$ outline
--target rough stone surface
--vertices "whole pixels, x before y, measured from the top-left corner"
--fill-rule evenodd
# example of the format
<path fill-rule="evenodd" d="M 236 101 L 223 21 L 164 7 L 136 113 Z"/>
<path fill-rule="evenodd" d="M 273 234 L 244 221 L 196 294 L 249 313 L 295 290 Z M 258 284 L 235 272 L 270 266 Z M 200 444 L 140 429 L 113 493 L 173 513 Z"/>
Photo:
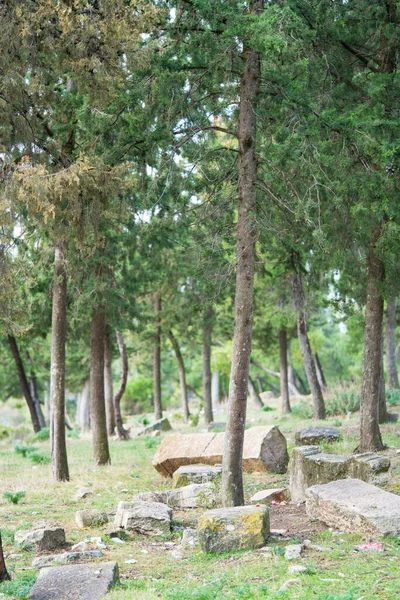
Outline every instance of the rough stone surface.
<path fill-rule="evenodd" d="M 295 439 L 296 445 L 301 446 L 307 446 L 319 444 L 323 441 L 328 442 L 335 442 L 339 440 L 340 434 L 338 430 L 334 428 L 330 427 L 311 427 L 304 429 L 295 432 Z"/>
<path fill-rule="evenodd" d="M 72 565 L 46 568 L 42 569 L 38 578 L 31 591 L 29 598 L 31 600 L 99 600 L 105 595 L 112 585 L 118 581 L 118 567 L 116 563 L 111 562 L 94 565 Z"/>
<path fill-rule="evenodd" d="M 200 484 L 214 481 L 219 478 L 222 472 L 222 466 L 214 466 L 195 464 L 193 465 L 183 465 L 173 473 L 173 484 L 175 488 L 177 488 L 191 484 Z"/>
<path fill-rule="evenodd" d="M 182 547 L 183 546 L 194 546 L 199 544 L 199 536 L 197 530 L 188 528 L 184 530 L 181 542 Z"/>
<path fill-rule="evenodd" d="M 381 483 L 388 477 L 390 461 L 387 456 L 371 453 L 353 456 L 342 456 L 323 453 L 319 446 L 302 446 L 293 449 L 290 467 L 290 494 L 293 502 L 305 502 L 305 490 L 314 485 L 325 484 L 337 480 L 348 478 L 359 478 L 366 482 Z"/>
<path fill-rule="evenodd" d="M 153 459 L 153 465 L 163 476 L 170 476 L 180 467 L 184 465 L 199 464 L 213 465 L 222 463 L 222 458 L 225 433 L 175 434 L 168 435 L 164 438 Z M 243 453 L 243 469 L 248 472 L 267 471 L 274 473 L 283 473 L 287 471 L 288 457 L 286 439 L 276 426 L 256 426 L 245 431 Z"/>
<path fill-rule="evenodd" d="M 285 556 L 284 554 L 286 560 L 291 560 L 298 559 L 300 556 L 302 552 L 303 548 L 302 544 L 291 544 L 287 546 L 286 545 L 285 552 Z"/>
<path fill-rule="evenodd" d="M 35 558 L 32 563 L 32 567 L 40 569 L 46 567 L 54 565 L 65 565 L 78 562 L 82 562 L 88 560 L 96 558 L 101 558 L 103 555 L 100 550 L 90 550 L 92 551 L 71 552 L 53 555 L 46 555 L 39 557 Z"/>
<path fill-rule="evenodd" d="M 212 431 L 216 429 L 221 429 L 225 430 L 226 428 L 226 423 L 224 422 L 210 422 L 208 426 L 208 431 Z"/>
<path fill-rule="evenodd" d="M 263 490 L 258 492 L 251 497 L 250 502 L 253 503 L 271 504 L 273 502 L 277 502 L 279 503 L 288 500 L 288 490 L 285 488 L 277 488 L 273 489 Z"/>
<path fill-rule="evenodd" d="M 170 533 L 172 513 L 171 508 L 164 504 L 155 502 L 144 502 L 140 503 L 132 503 L 131 507 L 123 509 L 118 509 L 116 517 L 124 529 L 136 531 L 143 534 L 155 536 L 166 535 Z M 127 503 L 119 503 L 122 504 L 129 504 Z"/>
<path fill-rule="evenodd" d="M 167 502 L 170 506 L 182 508 L 195 508 L 199 507 L 208 508 L 212 508 L 218 506 L 218 498 L 214 484 L 210 482 L 209 483 L 193 484 L 176 489 L 172 491 Z"/>
<path fill-rule="evenodd" d="M 345 479 L 322 485 L 316 485 L 306 489 L 306 507 L 307 513 L 311 518 L 320 520 L 333 527 L 342 531 L 361 533 L 372 535 L 400 535 L 400 496 L 386 491 L 357 479 Z"/>
<path fill-rule="evenodd" d="M 168 418 L 163 418 L 147 426 L 137 433 L 137 436 L 150 435 L 154 432 L 157 431 L 164 432 L 172 430 L 172 428 Z"/>
<path fill-rule="evenodd" d="M 30 544 L 34 545 L 39 551 L 44 551 L 51 550 L 62 547 L 66 542 L 64 528 L 41 528 L 31 531 L 18 531 L 15 535 L 15 541 L 17 545 Z"/>
<path fill-rule="evenodd" d="M 94 495 L 92 491 L 88 489 L 82 488 L 83 489 L 79 489 L 76 495 L 76 499 L 83 499 L 90 495 Z"/>
<path fill-rule="evenodd" d="M 94 526 L 106 524 L 108 521 L 108 516 L 106 512 L 102 510 L 96 509 L 87 509 L 75 512 L 75 520 L 79 528 L 82 528 Z"/>
<path fill-rule="evenodd" d="M 269 516 L 268 509 L 264 506 L 257 507 L 251 506 L 245 506 L 241 507 L 227 508 L 213 510 L 206 512 L 199 518 L 198 525 L 198 531 L 200 544 L 203 551 L 208 552 L 221 552 L 240 549 L 251 549 L 263 547 L 269 535 Z"/>

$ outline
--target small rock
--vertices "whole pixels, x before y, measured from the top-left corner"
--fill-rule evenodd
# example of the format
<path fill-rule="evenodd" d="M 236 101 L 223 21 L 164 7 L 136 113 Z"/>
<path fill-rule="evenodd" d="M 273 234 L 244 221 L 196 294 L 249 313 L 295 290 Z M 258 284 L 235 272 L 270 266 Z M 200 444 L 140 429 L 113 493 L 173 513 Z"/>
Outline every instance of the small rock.
<path fill-rule="evenodd" d="M 184 558 L 182 554 L 179 550 L 176 549 L 172 551 L 169 554 L 170 557 L 175 560 L 181 560 Z"/>
<path fill-rule="evenodd" d="M 155 431 L 170 431 L 172 428 L 170 423 L 168 419 L 164 418 L 157 421 L 152 424 L 147 426 L 139 432 L 138 431 L 137 437 L 142 436 L 150 435 Z"/>
<path fill-rule="evenodd" d="M 88 544 L 85 542 L 79 542 L 71 547 L 71 550 L 74 552 L 82 552 L 88 550 Z"/>
<path fill-rule="evenodd" d="M 308 539 L 305 539 L 303 542 L 303 546 L 307 548 L 308 547 L 312 544 L 312 541 Z"/>
<path fill-rule="evenodd" d="M 332 550 L 330 548 L 317 545 L 313 544 L 310 544 L 308 547 L 313 550 L 320 552 L 324 552 Z"/>
<path fill-rule="evenodd" d="M 172 510 L 165 504 L 153 502 L 131 503 L 133 505 L 127 510 L 120 510 L 120 505 L 116 517 L 122 520 L 121 526 L 128 530 L 133 530 L 146 535 L 166 535 L 170 533 Z"/>
<path fill-rule="evenodd" d="M 151 437 L 159 437 L 161 435 L 161 431 L 160 430 L 156 430 L 151 433 Z"/>
<path fill-rule="evenodd" d="M 288 572 L 293 575 L 299 573 L 308 571 L 307 570 L 307 568 L 301 565 L 290 565 L 288 568 Z"/>
<path fill-rule="evenodd" d="M 13 553 L 15 554 L 11 554 L 6 557 L 8 561 L 9 560 L 17 560 L 19 558 L 23 557 L 23 554 L 17 554 Z"/>
<path fill-rule="evenodd" d="M 90 495 L 94 494 L 93 493 L 91 490 L 82 488 L 82 489 L 79 490 L 76 495 L 76 499 L 83 499 Z"/>
<path fill-rule="evenodd" d="M 194 465 L 184 465 L 178 468 L 173 474 L 173 486 L 176 488 L 187 486 L 190 484 L 200 484 L 212 482 L 220 476 L 222 472 L 222 467 L 218 466 L 213 466 L 196 464 Z"/>
<path fill-rule="evenodd" d="M 113 543 L 118 545 L 125 544 L 125 541 L 124 541 L 118 537 L 111 537 L 110 539 Z"/>
<path fill-rule="evenodd" d="M 199 544 L 199 538 L 198 533 L 195 529 L 191 529 L 189 528 L 184 530 L 183 535 L 181 542 L 182 547 L 183 546 L 194 546 Z"/>
<path fill-rule="evenodd" d="M 30 544 L 36 546 L 39 551 L 54 550 L 52 549 L 58 548 L 64 545 L 66 541 L 65 536 L 65 532 L 63 528 L 41 528 L 29 532 L 21 531 L 16 532 L 15 537 L 15 541 L 17 545 Z"/>
<path fill-rule="evenodd" d="M 277 488 L 275 489 L 263 490 L 253 495 L 250 500 L 251 503 L 255 503 L 270 504 L 273 502 L 279 503 L 288 500 L 287 492 L 287 488 Z"/>
<path fill-rule="evenodd" d="M 303 548 L 302 544 L 292 544 L 287 546 L 286 545 L 285 552 L 285 556 L 284 554 L 286 560 L 291 560 L 299 558 L 302 552 Z"/>
<path fill-rule="evenodd" d="M 108 516 L 106 512 L 102 510 L 96 509 L 89 509 L 85 510 L 80 510 L 75 513 L 75 520 L 79 528 L 82 528 L 106 524 L 108 521 Z"/>
<path fill-rule="evenodd" d="M 284 592 L 293 587 L 297 586 L 300 582 L 301 581 L 297 578 L 295 579 L 291 579 L 285 582 L 278 591 L 279 592 Z"/>
<path fill-rule="evenodd" d="M 98 550 L 92 550 L 94 551 L 75 552 L 65 553 L 53 555 L 48 555 L 35 558 L 32 563 L 32 567 L 40 569 L 43 568 L 56 565 L 65 565 L 90 559 L 100 558 L 104 555 Z"/>
<path fill-rule="evenodd" d="M 125 564 L 136 564 L 137 562 L 137 560 L 133 559 L 127 559 L 129 560 L 125 560 Z"/>
<path fill-rule="evenodd" d="M 334 428 L 330 427 L 311 427 L 304 429 L 295 432 L 295 439 L 296 445 L 308 446 L 317 445 L 323 441 L 331 443 L 339 441 L 340 434 L 338 430 Z"/>

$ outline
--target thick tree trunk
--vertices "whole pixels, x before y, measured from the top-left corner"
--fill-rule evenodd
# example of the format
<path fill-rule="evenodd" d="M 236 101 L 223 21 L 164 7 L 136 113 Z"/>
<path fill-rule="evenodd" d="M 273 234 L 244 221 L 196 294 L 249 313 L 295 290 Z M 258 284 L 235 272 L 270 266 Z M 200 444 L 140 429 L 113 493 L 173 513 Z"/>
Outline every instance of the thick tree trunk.
<path fill-rule="evenodd" d="M 50 391 L 50 426 L 52 469 L 54 478 L 58 481 L 69 481 L 69 474 L 66 445 L 65 426 L 65 359 L 66 325 L 67 282 L 65 268 L 66 243 L 60 243 L 55 250 L 54 276 L 53 287 L 52 316 L 51 372 Z"/>
<path fill-rule="evenodd" d="M 203 396 L 204 408 L 205 422 L 207 425 L 213 421 L 212 398 L 212 386 L 211 363 L 211 343 L 212 327 L 213 311 L 211 306 L 205 316 L 203 332 Z"/>
<path fill-rule="evenodd" d="M 107 432 L 110 437 L 114 435 L 115 425 L 115 418 L 113 398 L 112 365 L 112 350 L 110 337 L 106 328 L 106 333 L 104 341 L 104 386 L 105 400 L 106 414 Z"/>
<path fill-rule="evenodd" d="M 255 385 L 254 382 L 250 376 L 248 378 L 248 389 L 249 395 L 252 405 L 256 408 L 263 408 L 263 402 L 262 402 L 258 393 Z"/>
<path fill-rule="evenodd" d="M 281 327 L 279 334 L 280 360 L 280 384 L 281 406 L 281 411 L 282 415 L 289 414 L 291 411 L 289 396 L 288 366 L 287 355 L 287 332 L 285 327 Z"/>
<path fill-rule="evenodd" d="M 93 312 L 91 327 L 91 353 L 90 376 L 91 415 L 92 435 L 92 439 L 95 464 L 100 466 L 111 463 L 108 443 L 104 387 L 104 341 L 106 330 L 106 324 L 104 308 L 100 306 Z"/>
<path fill-rule="evenodd" d="M 14 336 L 9 335 L 8 338 L 9 343 L 15 362 L 20 383 L 21 389 L 26 401 L 29 410 L 34 432 L 40 431 L 41 427 L 34 401 L 32 397 L 31 390 L 26 375 L 24 367 L 17 343 L 17 342 Z"/>
<path fill-rule="evenodd" d="M 399 389 L 400 387 L 396 359 L 396 348 L 395 337 L 396 323 L 397 301 L 397 297 L 392 297 L 387 306 L 386 329 L 386 364 L 389 389 Z"/>
<path fill-rule="evenodd" d="M 10 580 L 10 577 L 8 573 L 6 568 L 3 549 L 2 544 L 1 531 L 0 533 L 0 583 L 7 580 Z"/>
<path fill-rule="evenodd" d="M 384 307 L 384 302 L 376 284 L 383 282 L 385 274 L 384 265 L 375 254 L 375 248 L 380 236 L 380 231 L 378 227 L 373 233 L 370 242 L 368 256 L 368 274 L 366 303 L 362 382 L 360 417 L 360 444 L 357 450 L 362 453 L 384 449 L 379 427 L 379 401 L 381 382 L 382 330 Z"/>
<path fill-rule="evenodd" d="M 293 292 L 294 302 L 297 314 L 297 320 L 298 338 L 304 366 L 309 386 L 311 391 L 314 410 L 314 414 L 313 418 L 316 420 L 321 420 L 326 418 L 325 406 L 322 391 L 317 376 L 316 369 L 307 332 L 306 318 L 304 310 L 304 292 L 302 278 L 300 274 L 293 275 Z"/>
<path fill-rule="evenodd" d="M 179 377 L 180 383 L 181 395 L 181 399 L 183 418 L 185 422 L 188 422 L 189 418 L 188 393 L 186 381 L 185 367 L 183 359 L 178 342 L 177 341 L 171 330 L 169 330 L 168 335 L 174 350 L 178 364 Z"/>
<path fill-rule="evenodd" d="M 222 501 L 224 506 L 243 506 L 244 500 L 242 469 L 242 456 L 246 415 L 248 380 L 252 340 L 255 244 L 257 235 L 255 220 L 257 173 L 256 143 L 257 125 L 256 110 L 261 78 L 261 65 L 259 53 L 243 43 L 243 70 L 240 87 L 239 125 L 238 136 L 239 145 L 238 164 L 238 212 L 236 242 L 236 270 L 235 319 L 230 384 L 222 470 Z M 251 0 L 249 10 L 254 15 L 260 15 L 264 9 L 264 0 Z"/>
<path fill-rule="evenodd" d="M 120 405 L 121 400 L 126 388 L 128 373 L 128 358 L 126 348 L 122 334 L 118 331 L 116 331 L 117 342 L 120 354 L 122 365 L 122 374 L 120 386 L 114 398 L 114 408 L 117 431 L 119 439 L 124 440 L 130 439 L 128 431 L 124 429 Z"/>
<path fill-rule="evenodd" d="M 220 402 L 220 374 L 218 370 L 212 373 L 211 390 L 212 400 L 213 412 L 214 412 L 218 409 Z"/>
<path fill-rule="evenodd" d="M 154 332 L 154 347 L 153 366 L 154 388 L 154 411 L 156 420 L 162 419 L 162 407 L 161 384 L 161 321 L 160 317 L 161 307 L 161 297 L 160 293 L 157 293 L 154 298 L 155 327 Z"/>
<path fill-rule="evenodd" d="M 81 392 L 78 397 L 77 416 L 77 422 L 80 429 L 82 433 L 88 433 L 90 430 L 90 378 L 88 377 L 85 381 Z"/>

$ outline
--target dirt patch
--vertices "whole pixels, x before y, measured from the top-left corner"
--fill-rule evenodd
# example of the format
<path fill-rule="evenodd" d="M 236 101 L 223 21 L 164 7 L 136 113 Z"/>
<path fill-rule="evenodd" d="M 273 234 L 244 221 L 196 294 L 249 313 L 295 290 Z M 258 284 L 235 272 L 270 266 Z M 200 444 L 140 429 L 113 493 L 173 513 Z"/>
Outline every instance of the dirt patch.
<path fill-rule="evenodd" d="M 271 530 L 282 530 L 282 537 L 287 538 L 309 538 L 327 529 L 326 525 L 318 521 L 311 521 L 306 512 L 305 504 L 298 505 L 289 503 L 285 505 L 279 504 L 275 506 L 271 506 L 269 510 L 270 516 L 270 526 Z"/>

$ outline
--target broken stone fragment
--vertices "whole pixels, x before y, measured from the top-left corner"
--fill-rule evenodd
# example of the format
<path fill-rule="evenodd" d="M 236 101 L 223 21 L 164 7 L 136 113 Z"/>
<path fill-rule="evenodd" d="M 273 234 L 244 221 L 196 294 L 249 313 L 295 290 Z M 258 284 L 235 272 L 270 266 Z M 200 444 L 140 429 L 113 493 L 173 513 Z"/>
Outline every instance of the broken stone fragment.
<path fill-rule="evenodd" d="M 152 502 L 134 503 L 121 503 L 119 504 L 130 504 L 130 508 L 118 508 L 116 519 L 125 530 L 132 530 L 147 535 L 157 536 L 166 535 L 170 533 L 172 514 L 172 510 L 167 505 L 160 503 Z"/>
<path fill-rule="evenodd" d="M 275 489 L 263 490 L 253 495 L 250 500 L 251 503 L 271 504 L 273 502 L 279 503 L 288 500 L 288 490 L 285 488 L 277 488 Z"/>
<path fill-rule="evenodd" d="M 324 441 L 330 443 L 339 441 L 340 436 L 340 432 L 335 428 L 329 427 L 311 427 L 296 431 L 295 435 L 295 439 L 296 445 L 301 446 L 306 446 L 315 445 L 319 444 Z"/>
<path fill-rule="evenodd" d="M 213 466 L 197 464 L 192 465 L 183 465 L 176 470 L 173 474 L 173 486 L 176 488 L 182 487 L 191 484 L 198 484 L 212 482 L 219 478 L 222 472 L 222 466 Z"/>
<path fill-rule="evenodd" d="M 25 544 L 32 544 L 40 551 L 51 550 L 62 547 L 66 542 L 64 528 L 41 528 L 31 531 L 18 531 L 15 535 L 15 541 L 18 546 L 21 546 Z"/>
<path fill-rule="evenodd" d="M 39 557 L 34 559 L 32 563 L 32 567 L 40 569 L 46 567 L 57 565 L 64 565 L 96 558 L 101 558 L 103 555 L 100 550 L 90 550 L 92 551 L 71 552 L 53 555 L 48 555 Z"/>
<path fill-rule="evenodd" d="M 205 513 L 199 518 L 198 525 L 198 531 L 200 544 L 203 551 L 208 552 L 222 552 L 241 549 L 253 549 L 263 547 L 269 535 L 269 518 L 268 509 L 264 506 L 245 506 L 241 507 L 227 508 L 212 510 Z"/>
<path fill-rule="evenodd" d="M 197 530 L 189 528 L 188 528 L 184 530 L 181 542 L 182 547 L 183 546 L 194 546 L 199 544 L 199 536 Z"/>
<path fill-rule="evenodd" d="M 130 503 L 120 503 L 119 506 L 124 504 L 129 505 L 136 503 L 149 502 L 157 502 L 166 504 L 171 507 L 188 508 L 194 508 L 198 507 L 211 508 L 216 506 L 219 501 L 215 487 L 212 483 L 205 483 L 201 484 L 194 484 L 175 489 L 158 492 L 144 492 L 135 495 Z M 118 525 L 119 521 L 117 519 L 114 524 Z"/>
<path fill-rule="evenodd" d="M 96 509 L 88 509 L 86 510 L 80 510 L 75 513 L 75 520 L 79 528 L 91 527 L 94 526 L 103 525 L 108 522 L 108 516 L 106 512 L 102 510 Z"/>
<path fill-rule="evenodd" d="M 155 431 L 164 432 L 172 430 L 172 428 L 168 418 L 163 418 L 147 426 L 137 433 L 137 436 L 141 436 L 150 435 Z"/>
<path fill-rule="evenodd" d="M 292 560 L 297 559 L 299 558 L 301 554 L 303 549 L 303 545 L 301 544 L 291 544 L 285 547 L 285 554 L 284 556 L 286 560 Z"/>

